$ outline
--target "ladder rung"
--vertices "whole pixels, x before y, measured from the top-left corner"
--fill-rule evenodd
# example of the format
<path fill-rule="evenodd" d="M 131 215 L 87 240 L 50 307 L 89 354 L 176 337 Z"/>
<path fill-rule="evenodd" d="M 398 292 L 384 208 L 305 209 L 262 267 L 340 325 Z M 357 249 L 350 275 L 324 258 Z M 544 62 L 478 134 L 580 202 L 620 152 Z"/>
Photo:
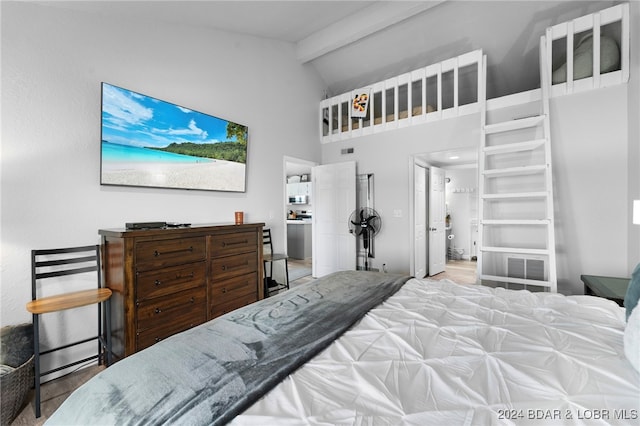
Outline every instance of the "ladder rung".
<path fill-rule="evenodd" d="M 548 196 L 548 192 L 525 192 L 521 193 L 512 193 L 490 194 L 486 194 L 482 196 L 483 199 L 488 200 L 514 199 L 526 199 L 545 198 Z"/>
<path fill-rule="evenodd" d="M 537 125 L 543 121 L 545 117 L 544 115 L 535 116 L 517 119 L 507 121 L 493 124 L 485 125 L 485 133 L 488 134 L 511 131 L 533 127 Z"/>
<path fill-rule="evenodd" d="M 498 169 L 487 170 L 483 171 L 483 175 L 490 178 L 493 177 L 502 177 L 507 176 L 526 175 L 539 173 L 543 173 L 547 168 L 546 163 L 541 165 L 523 166 L 510 168 Z"/>
<path fill-rule="evenodd" d="M 490 275 L 484 275 L 484 274 L 480 276 L 480 281 L 485 280 L 503 282 L 508 283 L 529 285 L 533 285 L 545 287 L 551 287 L 551 283 L 549 281 L 539 280 L 526 279 L 511 277 L 500 276 Z"/>
<path fill-rule="evenodd" d="M 511 220 L 502 220 L 491 219 L 487 220 L 483 220 L 482 223 L 484 225 L 547 225 L 552 222 L 548 219 L 527 219 L 519 220 L 521 219 Z"/>
<path fill-rule="evenodd" d="M 547 198 L 548 194 L 547 192 L 509 192 L 511 193 L 497 194 L 486 194 L 482 196 L 482 200 L 503 200 L 514 199 L 521 198 L 519 199 L 527 198 L 531 199 L 532 198 Z"/>
<path fill-rule="evenodd" d="M 521 254 L 544 255 L 548 255 L 550 250 L 544 249 L 517 248 L 511 247 L 494 247 L 484 246 L 479 249 L 484 252 L 505 253 Z"/>
<path fill-rule="evenodd" d="M 538 139 L 534 140 L 515 143 L 511 143 L 484 147 L 483 152 L 484 150 L 485 155 L 494 155 L 499 154 L 519 152 L 526 151 L 530 151 L 544 145 L 546 139 Z"/>

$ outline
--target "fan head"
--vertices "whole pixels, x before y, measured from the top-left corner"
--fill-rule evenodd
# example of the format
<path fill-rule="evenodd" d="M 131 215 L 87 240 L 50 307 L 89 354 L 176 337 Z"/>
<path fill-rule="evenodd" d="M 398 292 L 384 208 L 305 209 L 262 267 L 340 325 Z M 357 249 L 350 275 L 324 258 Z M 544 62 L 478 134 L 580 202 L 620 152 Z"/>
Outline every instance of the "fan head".
<path fill-rule="evenodd" d="M 350 232 L 357 236 L 362 235 L 368 237 L 373 236 L 379 232 L 382 224 L 380 216 L 374 209 L 367 207 L 363 207 L 353 211 L 349 219 L 349 226 Z"/>

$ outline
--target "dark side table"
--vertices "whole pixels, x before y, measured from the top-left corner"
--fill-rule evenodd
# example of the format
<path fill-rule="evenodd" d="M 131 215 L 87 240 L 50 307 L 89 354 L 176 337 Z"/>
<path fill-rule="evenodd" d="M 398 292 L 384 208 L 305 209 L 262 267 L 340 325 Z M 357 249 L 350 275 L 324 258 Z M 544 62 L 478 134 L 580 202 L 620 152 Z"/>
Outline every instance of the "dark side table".
<path fill-rule="evenodd" d="M 627 289 L 630 282 L 630 278 L 621 278 L 600 276 L 588 275 L 581 275 L 580 277 L 584 284 L 584 290 L 586 295 L 593 295 L 606 298 L 615 302 L 622 306 Z"/>

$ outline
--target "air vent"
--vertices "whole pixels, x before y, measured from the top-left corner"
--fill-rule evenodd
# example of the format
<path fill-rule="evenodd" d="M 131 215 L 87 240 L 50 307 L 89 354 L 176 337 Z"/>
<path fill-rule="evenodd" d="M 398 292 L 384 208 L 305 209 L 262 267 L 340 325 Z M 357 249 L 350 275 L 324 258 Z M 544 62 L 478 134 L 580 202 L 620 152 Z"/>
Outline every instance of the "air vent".
<path fill-rule="evenodd" d="M 341 154 L 344 155 L 349 154 L 353 154 L 354 152 L 354 148 L 352 147 L 348 148 L 344 148 L 341 150 Z"/>
<path fill-rule="evenodd" d="M 540 258 L 511 257 L 507 257 L 507 277 L 544 281 L 545 279 L 545 260 Z"/>

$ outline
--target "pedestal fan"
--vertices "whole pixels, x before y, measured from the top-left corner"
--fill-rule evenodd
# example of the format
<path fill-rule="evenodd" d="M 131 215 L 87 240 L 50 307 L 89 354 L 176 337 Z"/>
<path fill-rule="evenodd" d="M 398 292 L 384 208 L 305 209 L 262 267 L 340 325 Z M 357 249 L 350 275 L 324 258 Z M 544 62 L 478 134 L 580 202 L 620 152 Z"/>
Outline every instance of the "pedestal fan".
<path fill-rule="evenodd" d="M 374 209 L 367 207 L 362 207 L 352 212 L 349 219 L 349 231 L 357 237 L 355 238 L 361 237 L 362 239 L 363 247 L 366 252 L 365 261 L 365 270 L 369 269 L 367 258 L 374 258 L 373 254 L 371 250 L 371 245 L 372 239 L 380 230 L 382 222 L 379 214 Z"/>

